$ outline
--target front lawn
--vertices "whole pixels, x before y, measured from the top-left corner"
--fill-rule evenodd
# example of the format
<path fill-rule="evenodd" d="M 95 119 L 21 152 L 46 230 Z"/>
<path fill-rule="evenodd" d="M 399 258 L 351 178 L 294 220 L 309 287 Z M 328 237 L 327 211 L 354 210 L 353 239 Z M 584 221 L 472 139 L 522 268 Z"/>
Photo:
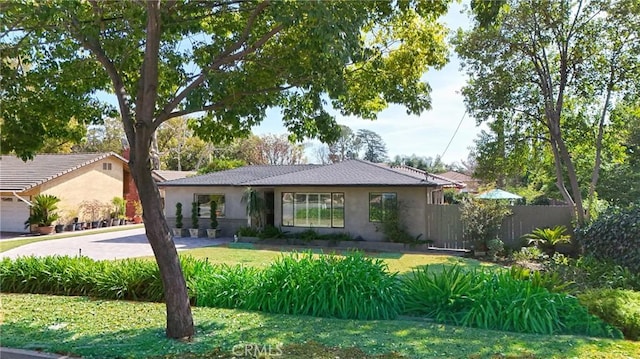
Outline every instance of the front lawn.
<path fill-rule="evenodd" d="M 549 336 L 501 332 L 436 324 L 415 320 L 366 321 L 330 319 L 210 308 L 193 308 L 198 333 L 192 342 L 182 342 L 164 339 L 165 304 L 118 301 L 92 300 L 81 297 L 64 297 L 16 294 L 1 294 L 0 327 L 3 346 L 79 355 L 89 358 L 232 358 L 241 351 L 237 345 L 253 343 L 263 350 L 270 348 L 274 358 L 373 358 L 375 354 L 397 353 L 383 358 L 631 358 L 640 357 L 640 346 L 638 342 L 560 335 Z M 364 357 L 360 349 L 369 356 Z"/>
<path fill-rule="evenodd" d="M 218 246 L 193 249 L 179 252 L 183 255 L 201 259 L 206 259 L 211 263 L 216 264 L 241 265 L 263 268 L 285 253 L 296 251 L 302 252 L 309 250 L 302 247 L 272 247 L 240 243 L 233 243 L 226 247 Z M 378 253 L 364 253 L 368 256 L 382 259 L 389 267 L 390 272 L 406 273 L 428 265 L 432 268 L 436 268 L 440 265 L 458 265 L 468 268 L 477 268 L 481 266 L 491 266 L 493 265 L 472 259 L 454 256 L 438 254 L 392 253 L 386 252 Z M 333 253 L 333 249 L 325 249 L 323 253 Z M 315 248 L 311 251 L 320 254 L 322 250 Z"/>

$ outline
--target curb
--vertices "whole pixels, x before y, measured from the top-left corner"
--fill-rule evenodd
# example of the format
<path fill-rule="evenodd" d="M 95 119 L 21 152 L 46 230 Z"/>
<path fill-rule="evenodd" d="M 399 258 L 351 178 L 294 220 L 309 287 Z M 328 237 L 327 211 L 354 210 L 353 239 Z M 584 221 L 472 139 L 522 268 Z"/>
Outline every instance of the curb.
<path fill-rule="evenodd" d="M 64 355 L 46 353 L 21 349 L 17 349 L 2 347 L 0 347 L 0 358 L 5 359 L 78 359 L 80 358 Z"/>

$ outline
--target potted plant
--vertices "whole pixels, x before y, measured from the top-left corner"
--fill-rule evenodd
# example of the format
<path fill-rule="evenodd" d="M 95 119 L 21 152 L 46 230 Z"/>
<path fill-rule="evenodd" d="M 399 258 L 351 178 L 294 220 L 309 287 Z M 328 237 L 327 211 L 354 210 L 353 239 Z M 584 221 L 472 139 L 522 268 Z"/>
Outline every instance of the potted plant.
<path fill-rule="evenodd" d="M 137 224 L 142 223 L 143 219 L 142 218 L 143 212 L 143 208 L 140 200 L 137 200 L 133 202 L 134 208 L 135 213 L 133 218 L 133 222 Z"/>
<path fill-rule="evenodd" d="M 103 211 L 104 207 L 103 203 L 97 200 L 92 200 L 90 201 L 84 201 L 80 204 L 81 210 L 85 216 L 83 217 L 88 217 L 88 224 L 87 228 L 98 228 L 100 222 L 99 218 L 102 211 Z"/>
<path fill-rule="evenodd" d="M 199 236 L 199 222 L 198 224 L 199 216 L 199 206 L 198 202 L 193 201 L 192 204 L 191 218 L 192 226 L 189 230 L 191 238 L 198 238 Z"/>
<path fill-rule="evenodd" d="M 61 200 L 52 195 L 41 194 L 34 197 L 31 210 L 31 214 L 25 224 L 25 229 L 33 225 L 37 226 L 36 231 L 41 234 L 51 234 L 56 228 L 52 225 L 59 217 L 57 212 L 58 208 L 57 205 Z"/>
<path fill-rule="evenodd" d="M 176 202 L 176 223 L 175 228 L 172 229 L 172 230 L 174 237 L 181 237 L 182 235 L 183 220 L 182 209 L 182 203 L 178 202 L 177 204 Z"/>
<path fill-rule="evenodd" d="M 217 216 L 217 204 L 215 201 L 211 201 L 210 204 L 210 229 L 207 229 L 207 234 L 208 238 L 212 238 L 212 239 L 216 238 L 216 234 L 218 225 Z"/>
<path fill-rule="evenodd" d="M 127 203 L 126 199 L 117 196 L 113 198 L 111 202 L 113 206 L 112 225 L 120 225 L 125 215 L 126 209 L 126 203 Z"/>

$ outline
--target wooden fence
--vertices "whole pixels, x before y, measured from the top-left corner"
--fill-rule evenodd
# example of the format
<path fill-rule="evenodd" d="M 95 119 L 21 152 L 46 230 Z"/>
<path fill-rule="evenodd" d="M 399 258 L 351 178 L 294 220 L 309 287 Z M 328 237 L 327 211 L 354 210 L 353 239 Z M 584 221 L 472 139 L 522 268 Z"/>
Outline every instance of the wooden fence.
<path fill-rule="evenodd" d="M 564 225 L 571 229 L 571 211 L 569 206 L 531 206 L 519 205 L 510 207 L 513 214 L 503 219 L 500 238 L 504 241 L 505 245 L 514 247 L 520 244 L 522 236 L 539 227 L 552 227 L 558 225 Z M 460 205 L 426 205 L 426 216 L 425 239 L 434 240 L 433 246 L 441 248 L 458 249 L 469 249 L 472 243 L 463 240 L 463 227 L 460 217 Z"/>

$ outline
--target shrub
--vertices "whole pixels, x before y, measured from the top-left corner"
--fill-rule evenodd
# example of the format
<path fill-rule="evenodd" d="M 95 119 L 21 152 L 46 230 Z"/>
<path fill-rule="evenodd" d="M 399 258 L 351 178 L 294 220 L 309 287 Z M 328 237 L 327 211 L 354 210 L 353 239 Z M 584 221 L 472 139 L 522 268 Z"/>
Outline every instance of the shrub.
<path fill-rule="evenodd" d="M 251 297 L 252 292 L 256 286 L 259 278 L 259 271 L 251 267 L 220 265 L 215 266 L 211 265 L 195 281 L 196 289 L 196 305 L 204 307 L 233 308 L 248 308 L 250 304 L 246 301 Z"/>
<path fill-rule="evenodd" d="M 487 247 L 489 256 L 494 257 L 492 258 L 498 257 L 496 256 L 504 251 L 504 242 L 497 238 L 495 238 L 488 241 L 487 242 Z"/>
<path fill-rule="evenodd" d="M 280 228 L 270 225 L 266 225 L 263 230 L 258 232 L 258 237 L 262 239 L 275 239 L 284 238 L 287 232 L 283 232 Z"/>
<path fill-rule="evenodd" d="M 191 303 L 201 306 L 207 306 L 259 310 L 276 313 L 309 315 L 350 319 L 392 319 L 398 315 L 402 306 L 401 285 L 395 275 L 390 273 L 382 260 L 366 258 L 358 252 L 345 257 L 327 256 L 316 258 L 308 253 L 303 255 L 296 254 L 281 258 L 265 270 L 235 266 L 215 266 L 203 260 L 181 257 L 182 268 L 188 288 Z M 97 261 L 84 257 L 22 257 L 14 260 L 6 258 L 0 261 L 0 280 L 3 292 L 34 293 L 61 295 L 84 295 L 98 298 L 155 301 L 163 300 L 162 283 L 156 263 L 150 260 L 132 259 L 113 261 Z"/>
<path fill-rule="evenodd" d="M 386 265 L 382 260 L 364 257 L 361 253 L 356 252 L 344 257 L 330 255 L 314 258 L 311 253 L 281 257 L 262 272 L 255 288 L 247 302 L 247 309 L 258 310 L 274 313 L 292 314 L 349 319 L 393 319 L 398 315 L 402 306 L 402 300 L 400 283 L 394 274 L 389 273 Z"/>
<path fill-rule="evenodd" d="M 394 207 L 386 208 L 380 222 L 376 226 L 376 231 L 379 231 L 383 233 L 386 241 L 398 243 L 417 243 L 422 234 L 414 236 L 409 233 L 405 222 L 403 219 L 406 215 L 407 209 L 406 205 L 399 201 Z"/>
<path fill-rule="evenodd" d="M 237 229 L 236 233 L 238 236 L 247 237 L 258 237 L 260 233 L 258 230 L 252 227 L 248 227 L 244 226 L 246 227 L 241 227 Z"/>
<path fill-rule="evenodd" d="M 624 289 L 640 290 L 640 273 L 635 273 L 627 268 L 616 264 L 611 261 L 605 261 L 599 260 L 591 256 L 585 256 L 576 260 L 558 261 L 552 261 L 546 264 L 545 271 L 556 273 L 562 277 L 564 281 L 575 282 L 575 291 L 580 292 L 588 289 L 599 288 Z"/>
<path fill-rule="evenodd" d="M 198 229 L 199 227 L 199 218 L 200 212 L 199 207 L 199 203 L 194 201 L 193 203 L 192 201 L 191 220 L 191 228 L 194 229 Z"/>
<path fill-rule="evenodd" d="M 353 241 L 354 239 L 349 233 L 343 232 L 339 232 L 341 233 L 331 233 L 320 235 L 319 238 L 321 240 L 326 240 L 330 242 L 335 243 L 342 241 Z"/>
<path fill-rule="evenodd" d="M 589 312 L 599 317 L 608 323 L 620 329 L 626 338 L 632 340 L 640 340 L 640 293 L 635 291 L 614 289 L 598 289 L 588 291 L 578 296 L 581 303 L 588 308 Z"/>
<path fill-rule="evenodd" d="M 138 259 L 130 259 L 115 261 L 96 261 L 86 257 L 53 256 L 49 257 L 21 257 L 14 260 L 5 259 L 1 262 L 0 271 L 0 280 L 2 284 L 2 292 L 35 293 L 59 295 L 84 295 L 110 299 L 117 299 L 159 301 L 163 300 L 161 279 L 155 262 Z"/>
<path fill-rule="evenodd" d="M 523 238 L 527 240 L 529 245 L 533 244 L 537 247 L 542 249 L 550 255 L 553 255 L 556 251 L 556 245 L 563 243 L 570 243 L 571 236 L 567 234 L 567 228 L 563 225 L 559 225 L 552 228 L 537 228 L 530 233 L 523 236 Z"/>
<path fill-rule="evenodd" d="M 308 229 L 301 232 L 296 233 L 294 236 L 306 242 L 313 240 L 320 239 L 320 235 L 314 230 L 312 229 Z"/>
<path fill-rule="evenodd" d="M 461 324 L 466 310 L 471 304 L 472 298 L 468 295 L 477 291 L 477 284 L 472 277 L 459 266 L 445 267 L 441 273 L 429 272 L 429 266 L 414 270 L 411 276 L 404 278 L 405 298 L 405 305 L 404 310 L 405 314 L 424 315 L 442 323 L 448 323 Z"/>
<path fill-rule="evenodd" d="M 178 202 L 176 204 L 176 228 L 177 228 L 181 229 L 183 226 L 183 220 L 182 207 L 182 203 Z"/>
<path fill-rule="evenodd" d="M 602 260 L 612 261 L 616 264 L 626 267 L 636 272 L 640 272 L 640 204 L 635 204 L 626 209 L 611 208 L 606 211 L 583 230 L 579 231 L 580 235 L 580 240 L 584 248 L 586 253 Z"/>
<path fill-rule="evenodd" d="M 517 265 L 513 265 L 510 270 L 510 275 L 515 279 L 525 281 L 530 281 L 534 286 L 546 288 L 549 292 L 565 292 L 574 285 L 574 282 L 566 281 L 558 272 L 543 272 L 526 268 Z"/>
<path fill-rule="evenodd" d="M 584 334 L 594 336 L 621 337 L 621 333 L 587 312 L 574 297 L 561 293 L 553 293 L 529 280 L 517 280 L 507 271 L 492 272 L 483 270 L 465 271 L 455 266 L 439 273 L 429 272 L 427 268 L 417 270 L 405 279 L 405 312 L 409 314 L 424 314 L 439 322 L 490 329 L 530 333 L 549 334 Z"/>
<path fill-rule="evenodd" d="M 215 201 L 211 201 L 210 204 L 210 228 L 213 229 L 217 229 L 218 225 L 217 216 L 217 204 Z"/>
<path fill-rule="evenodd" d="M 501 201 L 495 200 L 477 200 L 469 198 L 464 200 L 460 210 L 461 212 L 461 220 L 463 224 L 463 238 L 475 244 L 477 250 L 487 250 L 488 241 L 493 239 L 498 238 L 503 218 L 511 213 L 506 204 Z"/>
<path fill-rule="evenodd" d="M 515 261 L 540 261 L 545 260 L 549 258 L 549 256 L 541 251 L 538 247 L 524 247 L 519 250 L 521 251 L 514 252 L 512 256 Z"/>

